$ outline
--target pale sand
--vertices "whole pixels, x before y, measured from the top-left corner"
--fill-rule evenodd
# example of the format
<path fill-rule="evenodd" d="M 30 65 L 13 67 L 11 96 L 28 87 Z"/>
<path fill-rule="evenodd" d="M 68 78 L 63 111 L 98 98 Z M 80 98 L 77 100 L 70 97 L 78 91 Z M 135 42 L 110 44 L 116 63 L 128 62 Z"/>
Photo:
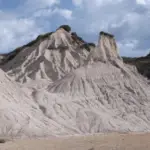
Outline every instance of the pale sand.
<path fill-rule="evenodd" d="M 112 133 L 114 134 L 97 135 L 91 136 L 76 137 L 56 138 L 45 140 L 16 140 L 7 142 L 4 144 L 0 144 L 0 150 L 150 150 L 150 134 L 118 134 Z"/>

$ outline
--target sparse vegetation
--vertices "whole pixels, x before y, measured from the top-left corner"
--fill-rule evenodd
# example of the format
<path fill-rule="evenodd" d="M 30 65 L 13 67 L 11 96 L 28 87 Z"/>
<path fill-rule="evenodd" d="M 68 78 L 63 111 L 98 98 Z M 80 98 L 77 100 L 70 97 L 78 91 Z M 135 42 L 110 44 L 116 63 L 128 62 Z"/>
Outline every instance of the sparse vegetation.
<path fill-rule="evenodd" d="M 93 43 L 86 43 L 82 38 L 78 36 L 76 32 L 72 32 L 71 34 L 73 39 L 76 41 L 81 41 L 79 42 L 83 43 L 80 47 L 80 48 L 84 48 L 88 51 L 92 50 L 90 48 L 90 46 L 96 47 L 94 46 L 97 46 Z"/>
<path fill-rule="evenodd" d="M 114 35 L 101 31 L 100 34 L 103 35 L 107 36 L 114 37 Z"/>
<path fill-rule="evenodd" d="M 78 40 L 82 42 L 85 42 L 82 38 L 78 36 Z"/>
<path fill-rule="evenodd" d="M 86 44 L 81 45 L 81 48 L 85 48 L 86 50 L 90 52 L 90 48 L 88 44 L 89 43 L 84 43 Z"/>
<path fill-rule="evenodd" d="M 90 49 L 91 46 L 95 47 L 96 45 L 93 43 L 86 43 L 82 44 L 80 48 L 84 48 L 88 51 L 90 52 L 91 48 Z"/>
<path fill-rule="evenodd" d="M 82 38 L 78 36 L 76 32 L 72 32 L 71 34 L 73 39 L 75 40 L 79 40 L 81 42 L 85 43 L 85 42 Z"/>
<path fill-rule="evenodd" d="M 72 32 L 71 34 L 73 39 L 75 40 L 73 41 L 78 41 L 82 43 L 83 43 L 80 47 L 80 48 L 84 48 L 88 51 L 92 50 L 90 49 L 90 45 L 91 46 L 95 47 L 96 45 L 93 43 L 86 43 L 82 38 L 78 36 L 76 32 Z"/>
<path fill-rule="evenodd" d="M 148 54 L 146 57 L 133 58 L 127 57 L 123 57 L 123 61 L 128 64 L 135 65 L 137 69 L 139 72 L 140 73 L 146 77 L 150 79 L 150 58 Z"/>
<path fill-rule="evenodd" d="M 72 32 L 71 35 L 77 37 L 78 37 L 76 32 Z"/>
<path fill-rule="evenodd" d="M 94 43 L 88 43 L 89 46 L 97 47 L 96 46 Z"/>

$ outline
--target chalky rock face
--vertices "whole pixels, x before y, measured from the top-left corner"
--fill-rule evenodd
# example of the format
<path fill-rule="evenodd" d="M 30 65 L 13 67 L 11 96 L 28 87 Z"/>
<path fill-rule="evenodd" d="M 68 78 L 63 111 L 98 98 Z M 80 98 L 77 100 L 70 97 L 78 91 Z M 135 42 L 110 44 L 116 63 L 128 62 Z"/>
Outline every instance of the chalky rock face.
<path fill-rule="evenodd" d="M 44 137 L 51 136 L 74 135 L 76 134 L 83 135 L 91 133 L 122 132 L 134 131 L 138 132 L 143 131 L 150 132 L 150 86 L 147 80 L 136 71 L 136 69 L 124 64 L 119 55 L 114 36 L 103 32 L 101 32 L 98 46 L 90 46 L 90 52 L 86 49 L 87 45 L 84 41 L 75 34 L 72 34 L 62 29 L 58 29 L 55 33 L 53 33 L 43 40 L 38 41 L 33 45 L 29 47 L 25 47 L 13 58 L 8 62 L 3 64 L 2 69 L 7 72 L 7 74 L 0 70 L 0 125 L 0 135 L 4 136 L 21 137 Z M 15 80 L 25 84 L 21 84 L 11 80 L 8 75 Z"/>
<path fill-rule="evenodd" d="M 56 32 L 53 33 L 47 38 L 42 41 L 37 41 L 33 46 L 29 47 L 25 47 L 11 60 L 2 66 L 2 69 L 15 80 L 22 83 L 31 81 L 32 80 L 37 80 L 46 79 L 52 82 L 62 78 L 65 74 L 78 67 L 84 64 L 89 52 L 84 48 L 80 48 L 80 45 L 76 43 L 78 41 L 76 41 L 72 38 L 71 33 L 69 33 L 63 29 L 59 28 Z"/>
<path fill-rule="evenodd" d="M 89 58 L 95 61 L 101 61 L 105 62 L 118 59 L 122 59 L 121 58 L 119 55 L 117 46 L 114 36 L 108 33 L 102 32 L 100 32 L 99 41 L 98 39 L 98 44 L 94 51 L 92 51 Z"/>
<path fill-rule="evenodd" d="M 105 59 L 106 61 L 109 60 L 118 58 L 119 56 L 117 45 L 115 39 L 113 35 L 103 32 L 101 32 L 100 35 L 101 36 L 99 42 L 99 47 L 103 54 L 104 61 Z"/>
<path fill-rule="evenodd" d="M 97 48 L 93 49 L 89 55 L 90 59 L 88 59 L 89 63 L 74 70 L 61 79 L 56 81 L 48 86 L 45 90 L 41 90 L 34 92 L 34 96 L 38 103 L 43 106 L 47 115 L 52 118 L 71 132 L 79 134 L 91 133 L 120 131 L 123 132 L 132 131 L 136 132 L 143 131 L 150 131 L 150 117 L 150 88 L 146 80 L 137 73 L 137 71 L 132 69 L 123 63 L 123 62 L 119 57 L 116 44 L 114 37 L 110 35 L 105 33 L 101 33 L 99 44 Z M 52 98 L 51 94 L 57 95 L 57 98 Z M 42 99 L 46 99 L 45 103 Z M 93 60 L 91 63 L 91 59 Z M 67 119 L 69 122 L 68 124 Z"/>
<path fill-rule="evenodd" d="M 45 92 L 40 90 L 35 94 L 39 104 L 42 104 L 46 110 L 46 114 L 55 120 L 57 120 L 57 123 L 61 124 L 71 131 L 73 131 L 79 134 L 91 133 L 108 132 L 128 132 L 132 131 L 135 132 L 150 131 L 150 92 L 149 93 L 150 88 L 149 86 L 136 71 L 132 71 L 121 62 L 118 62 L 120 68 L 115 66 L 109 62 L 105 63 L 101 62 L 97 62 L 85 67 L 81 67 L 72 72 L 67 75 L 62 79 L 55 82 L 51 85 L 49 85 Z M 52 93 L 61 98 L 54 99 L 50 98 Z M 48 99 L 43 103 L 42 99 Z M 67 119 L 70 123 L 68 125 Z M 37 98 L 40 97 L 40 99 Z"/>

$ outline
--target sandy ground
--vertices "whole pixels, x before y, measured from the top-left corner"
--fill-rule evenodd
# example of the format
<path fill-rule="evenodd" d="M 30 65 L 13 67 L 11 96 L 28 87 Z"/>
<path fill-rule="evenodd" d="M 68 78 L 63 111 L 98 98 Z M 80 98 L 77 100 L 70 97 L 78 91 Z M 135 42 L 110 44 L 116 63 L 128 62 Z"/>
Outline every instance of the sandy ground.
<path fill-rule="evenodd" d="M 44 140 L 43 139 L 39 140 L 17 140 L 9 141 L 3 144 L 0 144 L 0 150 L 150 150 L 150 134 L 106 134 L 104 135 L 95 135 L 91 136 L 75 137 L 56 138 Z"/>

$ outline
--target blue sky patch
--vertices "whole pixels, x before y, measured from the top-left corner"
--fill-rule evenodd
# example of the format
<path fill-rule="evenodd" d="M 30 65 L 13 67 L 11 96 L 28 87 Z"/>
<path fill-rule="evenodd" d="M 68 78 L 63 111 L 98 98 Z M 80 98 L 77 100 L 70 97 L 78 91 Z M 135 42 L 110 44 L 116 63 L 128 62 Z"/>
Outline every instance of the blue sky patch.
<path fill-rule="evenodd" d="M 59 26 L 63 24 L 67 24 L 71 26 L 73 31 L 76 32 L 84 39 L 88 42 L 92 42 L 97 43 L 99 32 L 103 30 L 104 31 L 109 32 L 115 35 L 119 48 L 121 55 L 126 56 L 139 56 L 146 55 L 150 50 L 150 43 L 149 45 L 150 37 L 150 32 L 149 28 L 150 24 L 150 0 L 114 0 L 116 1 L 108 0 L 44 0 L 0 0 L 0 52 L 5 53 L 11 51 L 17 47 L 27 43 L 35 38 L 40 34 L 48 32 L 55 31 Z"/>

